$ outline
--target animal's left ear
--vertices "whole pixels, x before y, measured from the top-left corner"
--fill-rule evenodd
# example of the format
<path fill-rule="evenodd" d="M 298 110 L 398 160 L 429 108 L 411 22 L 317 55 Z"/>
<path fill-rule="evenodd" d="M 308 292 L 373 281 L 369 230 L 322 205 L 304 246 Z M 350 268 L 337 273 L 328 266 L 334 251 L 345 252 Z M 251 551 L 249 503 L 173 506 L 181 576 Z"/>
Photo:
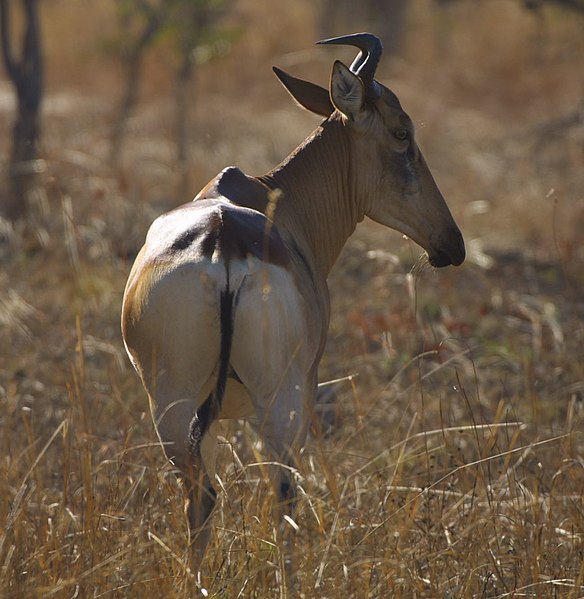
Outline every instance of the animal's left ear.
<path fill-rule="evenodd" d="M 277 67 L 273 66 L 273 71 L 289 93 L 301 106 L 314 113 L 327 117 L 334 111 L 334 107 L 330 99 L 329 91 L 315 84 L 292 76 Z"/>
<path fill-rule="evenodd" d="M 359 76 L 350 71 L 343 63 L 337 60 L 334 64 L 331 77 L 330 90 L 331 98 L 334 105 L 337 109 L 352 120 L 356 120 L 363 108 L 365 99 L 365 92 L 363 83 Z"/>

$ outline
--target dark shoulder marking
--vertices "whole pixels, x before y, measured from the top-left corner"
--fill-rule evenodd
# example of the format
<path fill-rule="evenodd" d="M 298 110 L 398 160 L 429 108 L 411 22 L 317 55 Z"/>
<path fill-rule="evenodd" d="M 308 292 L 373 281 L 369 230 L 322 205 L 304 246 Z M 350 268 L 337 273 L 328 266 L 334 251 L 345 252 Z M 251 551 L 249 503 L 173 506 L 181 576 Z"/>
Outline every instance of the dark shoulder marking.
<path fill-rule="evenodd" d="M 252 256 L 265 262 L 284 266 L 290 262 L 290 251 L 282 238 L 276 225 L 261 212 L 226 201 L 222 198 L 218 200 L 202 198 L 167 214 L 173 219 L 167 225 L 167 234 L 175 237 L 167 247 L 171 254 L 194 250 L 201 257 L 211 259 L 217 251 L 225 260 L 242 259 Z M 186 210 L 183 217 L 191 222 L 187 226 L 182 226 L 181 210 Z M 197 218 L 188 218 L 189 214 L 197 214 Z M 175 230 L 179 227 L 183 228 L 179 233 Z"/>
<path fill-rule="evenodd" d="M 185 249 L 189 247 L 194 241 L 198 235 L 200 235 L 201 231 L 195 228 L 191 228 L 178 237 L 173 243 L 170 250 L 176 251 L 180 251 Z"/>
<path fill-rule="evenodd" d="M 221 220 L 219 210 L 214 210 L 208 212 L 197 222 L 192 225 L 176 238 L 171 248 L 174 251 L 181 251 L 187 249 L 194 243 L 198 243 L 200 250 L 203 255 L 208 255 L 213 253 L 221 225 Z"/>

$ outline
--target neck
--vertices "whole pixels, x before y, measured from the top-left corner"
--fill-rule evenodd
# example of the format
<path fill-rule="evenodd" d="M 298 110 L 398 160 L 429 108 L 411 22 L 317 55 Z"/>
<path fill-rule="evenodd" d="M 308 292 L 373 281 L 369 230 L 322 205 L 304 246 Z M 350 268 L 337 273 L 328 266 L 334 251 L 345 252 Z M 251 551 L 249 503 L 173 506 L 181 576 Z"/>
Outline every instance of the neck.
<path fill-rule="evenodd" d="M 275 207 L 274 220 L 279 227 L 287 230 L 315 269 L 326 277 L 347 240 L 363 216 L 363 209 L 357 199 L 354 177 L 352 173 L 350 140 L 340 119 L 333 116 L 323 123 L 305 142 L 277 167 L 259 179 L 270 188 L 280 190 L 282 194 Z"/>

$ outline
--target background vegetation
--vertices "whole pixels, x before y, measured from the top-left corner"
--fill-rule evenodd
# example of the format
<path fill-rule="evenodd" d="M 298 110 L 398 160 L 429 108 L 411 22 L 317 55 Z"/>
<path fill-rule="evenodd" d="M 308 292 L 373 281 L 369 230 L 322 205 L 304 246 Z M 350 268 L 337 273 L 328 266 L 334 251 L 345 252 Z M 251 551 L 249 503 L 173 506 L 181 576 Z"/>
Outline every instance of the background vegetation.
<path fill-rule="evenodd" d="M 223 5 L 208 34 L 191 47 L 190 110 L 182 117 L 187 141 L 182 162 L 177 156 L 177 74 L 183 56 L 175 30 L 167 27 L 145 50 L 135 99 L 115 161 L 111 160 L 113 130 L 121 112 L 128 66 L 127 39 L 140 25 L 120 18 L 120 1 L 45 0 L 39 7 L 44 53 L 45 85 L 39 155 L 25 219 L 1 222 L 0 262 L 0 597 L 288 597 L 584 597 L 584 349 L 584 242 L 584 20 L 576 2 L 489 1 L 364 3 L 366 15 L 331 13 L 331 2 L 239 0 Z M 271 518 L 271 495 L 262 475 L 262 447 L 246 424 L 223 429 L 220 497 L 203 581 L 188 569 L 185 523 L 180 489 L 155 440 L 145 395 L 125 356 L 118 327 L 122 291 L 132 261 L 154 216 L 191 198 L 222 167 L 233 163 L 253 175 L 265 172 L 299 143 L 319 121 L 293 106 L 269 70 L 273 63 L 324 85 L 334 58 L 352 60 L 352 50 L 313 48 L 316 38 L 364 29 L 386 33 L 393 17 L 399 24 L 378 76 L 393 88 L 416 123 L 420 145 L 466 237 L 470 257 L 462 267 L 436 271 L 418 265 L 419 247 L 367 221 L 354 234 L 332 275 L 333 322 L 320 376 L 323 382 L 355 375 L 332 386 L 337 401 L 323 407 L 323 435 L 310 438 L 297 472 L 301 498 L 295 524 L 285 525 L 295 540 L 296 591 L 282 584 L 282 527 Z M 0 163 L 7 178 L 16 105 L 8 77 L 0 80 Z"/>

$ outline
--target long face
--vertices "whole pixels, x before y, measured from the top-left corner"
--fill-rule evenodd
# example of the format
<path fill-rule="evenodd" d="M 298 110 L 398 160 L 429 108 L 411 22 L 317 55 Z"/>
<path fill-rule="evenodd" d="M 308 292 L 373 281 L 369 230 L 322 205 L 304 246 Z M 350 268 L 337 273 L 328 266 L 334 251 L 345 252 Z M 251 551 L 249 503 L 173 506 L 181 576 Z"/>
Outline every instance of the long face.
<path fill-rule="evenodd" d="M 461 264 L 465 258 L 464 240 L 437 186 L 415 141 L 412 121 L 402 108 L 395 94 L 374 79 L 375 71 L 383 50 L 380 39 L 370 33 L 360 33 L 321 41 L 316 43 L 356 46 L 361 51 L 349 69 L 337 60 L 334 65 L 329 90 L 294 77 L 278 69 L 274 69 L 277 75 L 294 98 L 308 110 L 328 118 L 336 108 L 353 141 L 352 181 L 356 181 L 362 209 L 367 216 L 380 223 L 397 230 L 411 238 L 426 250 L 431 264 L 437 267 Z"/>
<path fill-rule="evenodd" d="M 431 264 L 437 267 L 462 264 L 466 255 L 462 235 L 449 210 L 415 141 L 413 122 L 403 110 L 395 94 L 380 84 L 381 94 L 379 98 L 365 100 L 358 121 L 346 125 L 355 127 L 360 149 L 357 168 L 365 181 L 365 214 L 371 218 L 408 236 L 426 250 Z"/>
<path fill-rule="evenodd" d="M 348 166 L 352 171 L 352 180 L 357 182 L 357 190 L 363 212 L 372 219 L 407 235 L 426 250 L 430 263 L 434 266 L 460 265 L 465 260 L 465 248 L 462 236 L 437 186 L 415 141 L 413 122 L 402 108 L 395 94 L 374 79 L 375 69 L 383 51 L 380 40 L 371 34 L 361 33 L 317 42 L 325 44 L 345 44 L 357 46 L 362 51 L 349 68 L 337 60 L 333 67 L 329 90 L 294 77 L 278 69 L 273 70 L 291 94 L 301 105 L 315 113 L 328 117 L 336 110 L 342 120 L 354 147 L 352 163 Z"/>

